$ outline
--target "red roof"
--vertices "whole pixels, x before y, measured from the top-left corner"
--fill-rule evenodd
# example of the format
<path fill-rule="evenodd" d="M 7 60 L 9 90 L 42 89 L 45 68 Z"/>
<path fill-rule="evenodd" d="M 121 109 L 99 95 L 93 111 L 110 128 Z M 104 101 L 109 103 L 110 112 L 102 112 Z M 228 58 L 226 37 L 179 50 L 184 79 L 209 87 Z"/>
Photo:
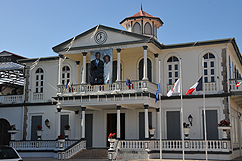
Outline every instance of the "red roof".
<path fill-rule="evenodd" d="M 160 18 L 158 17 L 153 16 L 149 14 L 142 10 L 142 3 L 141 6 L 140 11 L 133 15 L 134 16 L 127 17 L 119 23 L 121 24 L 127 20 L 141 18 L 149 18 L 158 20 L 159 24 L 160 22 L 159 26 L 163 26 L 161 25 L 164 24 Z"/>
<path fill-rule="evenodd" d="M 157 18 L 159 17 L 155 17 L 147 13 L 142 10 L 142 3 L 141 6 L 140 11 L 132 16 L 126 18 L 131 18 L 134 17 L 132 18 L 137 17 L 150 17 Z"/>

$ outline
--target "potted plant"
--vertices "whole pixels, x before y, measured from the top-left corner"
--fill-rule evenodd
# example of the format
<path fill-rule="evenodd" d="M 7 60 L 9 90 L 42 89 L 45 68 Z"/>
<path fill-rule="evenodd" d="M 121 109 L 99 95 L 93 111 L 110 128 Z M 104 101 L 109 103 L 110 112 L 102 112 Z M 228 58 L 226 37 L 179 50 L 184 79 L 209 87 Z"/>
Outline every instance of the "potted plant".
<path fill-rule="evenodd" d="M 19 130 L 16 130 L 16 128 L 15 123 L 14 125 L 10 125 L 8 128 L 8 133 L 12 134 L 11 135 L 11 140 L 14 141 L 15 139 L 15 134 L 19 132 Z"/>
<path fill-rule="evenodd" d="M 189 124 L 188 125 L 185 121 L 183 124 L 183 128 L 185 137 L 184 139 L 189 139 L 189 138 L 188 135 L 189 137 L 189 133 L 190 129 Z"/>
<path fill-rule="evenodd" d="M 70 126 L 68 125 L 66 125 L 64 126 L 65 130 L 64 131 L 65 135 L 65 139 L 68 139 L 70 130 Z"/>
<path fill-rule="evenodd" d="M 154 139 L 155 128 L 152 128 L 152 125 L 149 125 L 149 132 L 152 140 L 153 139 Z"/>
<path fill-rule="evenodd" d="M 108 141 L 110 142 L 110 148 L 107 150 L 114 150 L 114 146 L 115 138 L 114 139 L 115 133 L 110 133 L 108 137 Z"/>
<path fill-rule="evenodd" d="M 38 139 L 36 140 L 41 140 L 42 132 L 43 132 L 42 127 L 41 125 L 37 125 L 37 129 L 39 129 L 35 132 L 37 132 Z"/>
<path fill-rule="evenodd" d="M 223 121 L 222 119 L 218 125 L 218 129 L 219 129 L 223 130 L 223 134 L 222 139 L 227 139 L 227 130 L 230 130 L 231 128 L 229 121 L 228 123 L 224 118 Z"/>
<path fill-rule="evenodd" d="M 59 147 L 59 149 L 63 149 L 63 145 L 65 141 L 65 136 L 62 134 L 61 133 L 58 137 Z"/>

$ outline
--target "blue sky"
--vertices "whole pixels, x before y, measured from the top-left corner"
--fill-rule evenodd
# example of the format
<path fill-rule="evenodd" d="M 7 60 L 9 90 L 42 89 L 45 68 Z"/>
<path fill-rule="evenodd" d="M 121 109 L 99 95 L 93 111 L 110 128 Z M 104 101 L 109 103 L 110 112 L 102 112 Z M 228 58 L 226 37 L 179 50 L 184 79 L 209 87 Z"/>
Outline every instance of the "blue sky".
<path fill-rule="evenodd" d="M 158 31 L 158 41 L 165 44 L 171 44 L 191 42 L 218 39 L 235 37 L 240 50 L 242 46 L 242 0 L 148 0 L 144 1 L 138 0 L 101 0 L 41 0 L 0 0 L 0 21 L 1 25 L 0 32 L 0 52 L 4 50 L 30 58 L 52 56 L 58 55 L 52 51 L 52 47 L 69 39 L 99 24 L 120 29 L 125 29 L 118 23 L 126 17 L 131 16 L 138 12 L 142 3 L 144 11 L 154 16 L 160 17 L 164 24 Z"/>

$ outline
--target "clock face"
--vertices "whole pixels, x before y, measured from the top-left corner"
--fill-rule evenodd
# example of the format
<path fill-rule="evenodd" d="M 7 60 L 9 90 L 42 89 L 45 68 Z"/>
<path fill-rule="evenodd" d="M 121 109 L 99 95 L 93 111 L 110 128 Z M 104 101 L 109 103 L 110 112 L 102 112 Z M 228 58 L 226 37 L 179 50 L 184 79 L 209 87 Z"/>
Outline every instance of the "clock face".
<path fill-rule="evenodd" d="M 94 38 L 96 43 L 98 44 L 102 44 L 106 42 L 107 38 L 107 33 L 105 31 L 101 30 L 96 33 Z"/>

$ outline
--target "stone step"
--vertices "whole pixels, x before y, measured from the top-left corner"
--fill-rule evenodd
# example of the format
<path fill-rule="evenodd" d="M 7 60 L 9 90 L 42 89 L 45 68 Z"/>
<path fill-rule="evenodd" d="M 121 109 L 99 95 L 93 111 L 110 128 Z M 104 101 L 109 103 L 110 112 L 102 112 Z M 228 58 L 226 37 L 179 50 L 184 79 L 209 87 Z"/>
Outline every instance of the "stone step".
<path fill-rule="evenodd" d="M 108 150 L 106 149 L 86 149 L 81 151 L 73 157 L 71 158 L 74 159 L 108 159 Z"/>

